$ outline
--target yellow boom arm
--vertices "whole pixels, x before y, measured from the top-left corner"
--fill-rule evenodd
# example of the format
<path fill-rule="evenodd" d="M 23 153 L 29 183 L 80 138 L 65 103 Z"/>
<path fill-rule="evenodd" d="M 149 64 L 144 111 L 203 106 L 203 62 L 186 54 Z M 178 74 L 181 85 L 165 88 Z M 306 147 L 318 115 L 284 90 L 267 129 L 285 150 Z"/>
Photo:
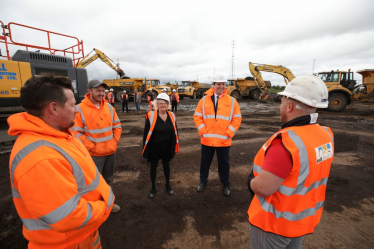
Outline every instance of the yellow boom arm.
<path fill-rule="evenodd" d="M 249 68 L 252 75 L 258 85 L 261 89 L 266 90 L 267 88 L 261 74 L 261 71 L 276 73 L 282 75 L 284 78 L 285 83 L 288 84 L 288 82 L 295 78 L 294 74 L 287 68 L 280 65 L 279 66 L 263 64 L 253 63 L 249 62 Z"/>
<path fill-rule="evenodd" d="M 79 68 L 83 68 L 87 66 L 97 59 L 98 58 L 99 58 L 110 67 L 117 72 L 121 79 L 125 77 L 125 74 L 123 70 L 119 68 L 119 66 L 112 61 L 114 60 L 111 59 L 102 52 L 99 50 L 94 48 L 91 52 L 84 57 L 82 59 L 78 64 L 77 67 Z M 95 54 L 91 56 L 90 55 L 94 50 Z"/>

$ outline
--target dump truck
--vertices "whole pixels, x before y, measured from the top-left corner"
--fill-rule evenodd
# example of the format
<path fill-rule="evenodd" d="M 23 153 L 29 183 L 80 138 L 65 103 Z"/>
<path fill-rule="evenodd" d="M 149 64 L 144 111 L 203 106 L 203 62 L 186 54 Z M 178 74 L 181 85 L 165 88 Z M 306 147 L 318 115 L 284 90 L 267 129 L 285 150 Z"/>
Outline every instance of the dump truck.
<path fill-rule="evenodd" d="M 235 98 L 235 99 L 239 99 L 240 97 L 245 98 L 250 98 L 256 100 L 258 100 L 260 96 L 261 90 L 254 78 L 249 76 L 245 78 L 229 79 L 227 81 L 226 86 L 227 90 L 227 94 Z M 266 86 L 270 89 L 271 85 L 270 81 L 264 81 Z"/>
<path fill-rule="evenodd" d="M 205 83 L 201 83 L 197 81 L 182 81 L 180 86 L 179 84 L 177 90 L 177 91 L 179 95 L 181 98 L 185 97 L 189 97 L 192 99 L 202 98 L 207 90 L 211 88 L 211 84 Z"/>
<path fill-rule="evenodd" d="M 133 98 L 135 94 L 134 93 L 135 89 L 136 91 L 137 89 L 141 96 L 142 94 L 143 96 L 144 92 L 148 90 L 148 86 L 144 84 L 144 79 L 142 78 L 128 78 L 124 79 L 104 79 L 102 82 L 106 84 L 108 88 L 112 88 L 115 98 L 116 101 L 121 101 L 121 95 L 123 94 L 123 90 L 127 90 L 126 91 L 130 98 Z"/>
<path fill-rule="evenodd" d="M 352 99 L 355 101 L 370 102 L 374 103 L 374 69 L 363 69 L 356 72 L 362 75 L 362 84 L 355 86 L 353 90 L 352 91 L 353 94 Z"/>

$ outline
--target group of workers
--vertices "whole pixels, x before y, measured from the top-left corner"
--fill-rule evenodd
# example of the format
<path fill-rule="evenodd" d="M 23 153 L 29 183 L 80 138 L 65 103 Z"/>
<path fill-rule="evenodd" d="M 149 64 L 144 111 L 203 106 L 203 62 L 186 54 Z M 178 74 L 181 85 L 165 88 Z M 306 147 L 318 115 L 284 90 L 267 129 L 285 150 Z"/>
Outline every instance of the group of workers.
<path fill-rule="evenodd" d="M 11 153 L 9 166 L 13 199 L 18 213 L 23 223 L 23 235 L 29 242 L 29 248 L 102 248 L 98 229 L 111 212 L 118 212 L 121 208 L 116 204 L 112 188 L 115 156 L 122 129 L 120 121 L 113 106 L 104 99 L 106 84 L 92 79 L 88 84 L 88 92 L 82 102 L 76 106 L 71 81 L 64 77 L 45 76 L 30 78 L 21 89 L 20 101 L 26 112 L 15 114 L 9 117 L 9 135 L 18 136 Z M 327 108 L 328 93 L 325 83 L 315 76 L 301 76 L 292 80 L 280 94 L 284 96 L 280 108 L 282 129 L 275 133 L 260 149 L 253 162 L 253 168 L 248 177 L 247 186 L 252 197 L 248 212 L 250 227 L 250 248 L 301 248 L 304 235 L 313 233 L 321 218 L 325 198 L 326 186 L 334 153 L 334 142 L 332 129 L 318 125 L 316 108 Z M 238 102 L 226 93 L 226 80 L 221 74 L 213 78 L 212 87 L 198 103 L 193 117 L 201 142 L 200 181 L 196 192 L 202 192 L 208 181 L 209 169 L 215 152 L 217 152 L 218 170 L 224 196 L 230 196 L 230 171 L 229 152 L 233 138 L 240 126 L 242 118 Z M 166 93 L 160 93 L 153 102 L 154 111 L 146 112 L 142 154 L 151 164 L 150 173 L 152 185 L 149 197 L 154 198 L 157 192 L 155 182 L 158 160 L 162 161 L 165 178 L 165 188 L 170 195 L 174 194 L 170 181 L 170 161 L 179 150 L 179 139 L 175 113 L 170 111 L 170 102 L 178 102 L 180 98 L 175 95 L 170 98 Z M 140 104 L 140 95 L 136 90 L 134 102 Z M 128 96 L 125 91 L 121 98 L 127 102 Z"/>

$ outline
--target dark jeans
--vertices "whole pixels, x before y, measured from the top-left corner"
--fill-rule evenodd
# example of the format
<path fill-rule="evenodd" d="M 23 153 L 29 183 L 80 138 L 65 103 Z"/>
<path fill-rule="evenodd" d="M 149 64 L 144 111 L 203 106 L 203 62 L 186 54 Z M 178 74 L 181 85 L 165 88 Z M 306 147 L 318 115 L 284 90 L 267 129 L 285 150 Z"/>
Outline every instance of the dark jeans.
<path fill-rule="evenodd" d="M 177 109 L 177 102 L 172 101 L 171 104 L 172 102 L 172 113 L 174 110 L 174 108 L 176 113 Z"/>
<path fill-rule="evenodd" d="M 159 160 L 155 160 L 151 161 L 151 166 L 150 173 L 152 184 L 152 189 L 156 189 L 155 181 L 156 179 L 156 175 L 158 163 Z M 170 168 L 169 161 L 167 160 L 162 160 L 164 174 L 165 176 L 166 185 L 169 185 L 170 183 Z"/>
<path fill-rule="evenodd" d="M 223 185 L 230 186 L 230 182 L 229 177 L 230 171 L 229 154 L 230 146 L 226 147 L 212 147 L 204 145 L 202 145 L 201 150 L 201 154 L 200 177 L 200 181 L 203 182 L 208 182 L 208 179 L 209 171 L 213 157 L 215 152 L 217 152 L 218 170 L 220 180 Z"/>
<path fill-rule="evenodd" d="M 128 110 L 128 102 L 126 101 L 127 102 L 123 101 L 122 104 L 122 111 L 123 113 L 126 106 L 126 113 L 130 112 Z"/>
<path fill-rule="evenodd" d="M 115 107 L 115 103 L 111 103 L 112 106 Z"/>

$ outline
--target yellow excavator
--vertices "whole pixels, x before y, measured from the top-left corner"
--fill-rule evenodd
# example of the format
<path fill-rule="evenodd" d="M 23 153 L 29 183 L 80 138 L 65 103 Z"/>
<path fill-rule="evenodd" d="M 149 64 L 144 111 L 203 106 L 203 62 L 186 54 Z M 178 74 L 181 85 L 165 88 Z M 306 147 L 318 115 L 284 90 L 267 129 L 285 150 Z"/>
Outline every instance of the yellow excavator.
<path fill-rule="evenodd" d="M 268 93 L 268 90 L 265 82 L 262 77 L 261 72 L 262 71 L 266 72 L 275 73 L 282 75 L 286 84 L 290 81 L 295 78 L 295 76 L 292 72 L 292 71 L 285 67 L 280 65 L 272 65 L 255 63 L 249 62 L 249 69 L 254 79 L 259 87 L 262 91 L 262 93 L 259 99 L 260 102 L 264 102 L 268 103 L 273 101 Z"/>
<path fill-rule="evenodd" d="M 93 50 L 79 61 L 76 67 L 80 68 L 84 68 L 99 58 L 110 67 L 117 72 L 121 79 L 128 79 L 129 77 L 125 75 L 124 71 L 120 68 L 118 64 L 114 63 L 115 62 L 111 59 L 101 51 L 95 48 Z M 91 56 L 89 55 L 93 52 L 96 52 Z"/>

